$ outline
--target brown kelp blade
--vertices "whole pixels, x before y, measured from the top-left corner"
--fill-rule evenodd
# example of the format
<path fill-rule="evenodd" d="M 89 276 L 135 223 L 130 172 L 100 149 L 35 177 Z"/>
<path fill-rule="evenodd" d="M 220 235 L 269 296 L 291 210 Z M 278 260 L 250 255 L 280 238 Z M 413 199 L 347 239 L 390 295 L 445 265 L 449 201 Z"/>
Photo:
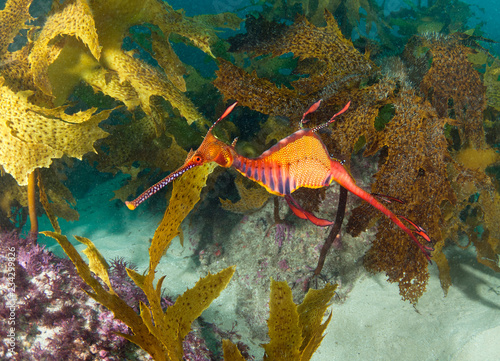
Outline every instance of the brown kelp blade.
<path fill-rule="evenodd" d="M 190 169 L 196 166 L 198 164 L 189 163 L 184 165 L 175 171 L 171 173 L 166 177 L 152 186 L 142 193 L 142 194 L 132 201 L 126 201 L 125 203 L 130 210 L 134 210 L 137 206 L 150 197 L 158 191 L 177 178 Z"/>

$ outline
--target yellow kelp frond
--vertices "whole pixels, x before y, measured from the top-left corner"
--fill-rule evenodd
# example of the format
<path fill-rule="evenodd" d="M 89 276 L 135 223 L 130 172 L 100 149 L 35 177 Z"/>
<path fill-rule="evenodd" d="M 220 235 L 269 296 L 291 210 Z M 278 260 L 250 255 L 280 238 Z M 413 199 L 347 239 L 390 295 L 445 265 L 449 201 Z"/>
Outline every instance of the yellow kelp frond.
<path fill-rule="evenodd" d="M 176 355 L 180 360 L 183 356 L 182 341 L 187 335 L 191 329 L 192 322 L 200 316 L 227 286 L 235 271 L 235 266 L 225 269 L 214 275 L 210 274 L 199 280 L 193 288 L 189 289 L 182 295 L 178 297 L 174 305 L 167 308 L 162 321 L 154 320 L 158 323 L 163 323 L 163 326 L 167 332 L 159 335 L 164 345 L 170 344 L 173 340 L 177 340 L 181 353 Z"/>
<path fill-rule="evenodd" d="M 241 354 L 239 350 L 236 345 L 229 340 L 227 339 L 223 339 L 222 342 L 223 351 L 224 357 L 224 361 L 245 361 L 245 359 Z"/>
<path fill-rule="evenodd" d="M 127 174 L 126 168 L 132 170 L 133 163 L 140 162 L 134 168 L 141 170 L 145 168 L 156 168 L 165 171 L 171 171 L 177 169 L 183 162 L 186 158 L 187 153 L 183 148 L 179 146 L 175 139 L 167 133 L 165 133 L 158 137 L 157 123 L 149 116 L 138 116 L 138 118 L 134 117 L 130 123 L 116 126 L 107 126 L 106 130 L 112 134 L 105 139 L 101 141 L 97 147 L 97 154 L 90 154 L 91 159 L 97 162 L 96 168 L 102 172 L 110 172 L 115 174 L 120 170 Z"/>
<path fill-rule="evenodd" d="M 182 222 L 200 199 L 200 192 L 205 185 L 208 175 L 210 175 L 217 165 L 214 161 L 203 165 L 195 167 L 185 173 L 179 178 L 173 182 L 173 189 L 171 199 L 170 197 L 169 205 L 159 226 L 155 232 L 149 251 L 150 255 L 149 275 L 153 277 L 156 268 L 161 258 L 169 246 L 172 239 L 179 234 L 179 228 Z"/>
<path fill-rule="evenodd" d="M 122 187 L 118 189 L 113 191 L 114 197 L 109 200 L 111 201 L 117 199 L 124 203 L 128 199 L 132 196 L 138 193 L 138 188 L 144 184 L 144 180 L 140 177 L 138 177 L 138 173 L 144 168 L 131 166 L 129 167 L 123 166 L 119 168 L 123 174 L 131 175 L 131 179 L 126 182 Z"/>
<path fill-rule="evenodd" d="M 94 292 L 87 292 L 91 297 L 114 313 L 115 318 L 119 319 L 125 323 L 131 330 L 133 334 L 131 335 L 119 334 L 132 342 L 133 342 L 149 353 L 155 360 L 169 360 L 167 352 L 160 341 L 151 334 L 139 315 L 135 311 L 132 307 L 128 306 L 126 302 L 113 292 L 106 290 L 96 278 L 92 275 L 90 267 L 87 265 L 78 252 L 65 236 L 54 232 L 41 232 L 42 234 L 56 239 L 75 266 L 78 273 L 85 283 L 91 287 Z M 93 243 L 89 240 L 88 243 Z"/>
<path fill-rule="evenodd" d="M 4 166 L 5 171 L 13 175 L 17 182 L 21 185 L 26 185 L 28 176 L 35 168 L 48 167 L 52 162 L 52 158 L 61 158 L 64 154 L 81 159 L 84 153 L 94 151 L 93 144 L 96 140 L 107 136 L 108 134 L 98 127 L 99 123 L 108 117 L 110 109 L 94 115 L 95 109 L 90 110 L 72 115 L 65 114 L 63 108 L 47 109 L 30 104 L 26 98 L 30 93 L 25 94 L 21 93 L 16 94 L 6 87 L 1 85 L 4 79 L 0 79 L 0 107 L 2 111 L 0 117 L 0 164 Z"/>
<path fill-rule="evenodd" d="M 78 252 L 65 236 L 54 232 L 41 232 L 45 235 L 56 239 L 75 266 L 80 277 L 92 288 L 93 292 L 86 292 L 95 300 L 113 312 L 115 317 L 125 323 L 131 330 L 133 334 L 119 334 L 142 348 L 150 354 L 154 360 L 163 361 L 176 360 L 180 361 L 183 357 L 183 351 L 182 342 L 191 329 L 191 325 L 212 302 L 227 286 L 235 271 L 235 267 L 229 267 L 216 274 L 209 274 L 205 277 L 200 279 L 193 288 L 189 289 L 177 298 L 176 302 L 164 312 L 161 305 L 162 284 L 164 277 L 160 278 L 155 289 L 153 282 L 155 275 L 155 270 L 148 272 L 147 277 L 127 268 L 127 273 L 131 278 L 144 292 L 148 299 L 149 307 L 140 302 L 140 316 L 122 299 L 113 291 L 108 272 L 109 266 L 104 258 L 92 242 L 86 238 L 75 236 L 76 239 L 88 247 L 82 252 L 89 258 L 89 264 L 85 263 Z M 106 284 L 109 289 L 104 288 L 92 272 Z"/>
<path fill-rule="evenodd" d="M 274 56 L 282 55 L 286 53 L 291 52 L 301 60 L 312 58 L 319 59 L 325 63 L 327 67 L 327 72 L 329 76 L 343 75 L 348 74 L 370 74 L 375 68 L 374 64 L 355 48 L 350 40 L 346 39 L 341 32 L 332 14 L 325 9 L 325 19 L 327 23 L 325 27 L 317 27 L 309 22 L 304 16 L 300 17 L 279 37 L 270 37 L 266 43 L 260 44 L 254 49 L 257 54 L 263 54 L 270 53 Z"/>
<path fill-rule="evenodd" d="M 19 50 L 8 54 L 8 59 L 4 59 L 4 64 L 0 67 L 0 71 L 5 80 L 4 85 L 11 89 L 14 92 L 30 90 L 34 93 L 27 97 L 31 103 L 41 106 L 53 107 L 52 97 L 45 94 L 37 88 L 34 82 L 33 75 L 28 60 L 28 56 L 33 43 L 29 43 Z"/>
<path fill-rule="evenodd" d="M 185 64 L 182 62 L 174 51 L 167 37 L 152 30 L 152 46 L 153 56 L 157 61 L 160 66 L 165 72 L 165 73 L 168 78 L 176 88 L 183 92 L 186 92 L 186 83 L 184 76 L 187 72 Z"/>
<path fill-rule="evenodd" d="M 89 269 L 102 280 L 109 288 L 110 293 L 114 294 L 114 292 L 110 281 L 108 272 L 109 266 L 105 259 L 95 246 L 88 238 L 77 236 L 75 236 L 76 239 L 87 246 L 82 252 L 86 255 L 89 260 Z"/>
<path fill-rule="evenodd" d="M 270 343 L 263 345 L 265 351 L 264 360 L 275 361 L 283 360 L 292 361 L 298 361 L 301 359 L 300 354 L 300 347 L 302 343 L 302 331 L 299 324 L 299 315 L 297 310 L 297 306 L 293 301 L 292 292 L 286 281 L 276 281 L 271 278 L 271 289 L 269 305 L 270 311 L 268 322 L 267 320 Z"/>
<path fill-rule="evenodd" d="M 143 290 L 147 297 L 149 302 L 149 307 L 141 302 L 140 305 L 140 314 L 144 324 L 147 326 L 152 335 L 161 342 L 169 356 L 168 360 L 183 360 L 183 352 L 182 341 L 190 330 L 191 324 L 211 303 L 227 286 L 235 271 L 235 267 L 229 267 L 216 274 L 209 274 L 205 277 L 199 280 L 193 288 L 188 290 L 182 295 L 178 297 L 174 305 L 167 308 L 165 313 L 161 306 L 161 288 L 165 276 L 160 278 L 155 289 L 153 285 L 154 274 L 148 273 L 148 276 L 143 276 L 133 270 L 127 269 L 129 277 Z"/>
<path fill-rule="evenodd" d="M 99 67 L 86 70 L 81 73 L 81 78 L 94 89 L 95 92 L 100 91 L 104 94 L 123 102 L 128 109 L 133 109 L 141 104 L 138 93 L 136 91 L 128 81 L 121 81 L 119 76 L 116 72 L 107 70 Z"/>
<path fill-rule="evenodd" d="M 500 195 L 488 178 L 483 184 L 482 194 L 479 200 L 479 202 L 484 213 L 484 223 L 486 230 L 474 243 L 477 254 L 477 260 L 481 263 L 486 265 L 497 272 L 500 272 L 500 223 L 498 222 L 500 215 Z"/>
<path fill-rule="evenodd" d="M 481 173 L 485 173 L 486 168 L 500 162 L 500 155 L 495 149 L 491 148 L 479 149 L 470 148 L 465 148 L 456 153 L 454 157 L 456 160 L 468 168 L 471 169 L 480 171 Z"/>
<path fill-rule="evenodd" d="M 47 196 L 45 186 L 39 172 L 37 172 L 37 184 L 40 203 L 41 203 L 45 211 L 45 213 L 51 224 L 53 228 L 55 233 L 61 233 L 61 229 L 56 216 L 55 216 L 50 203 Z"/>
<path fill-rule="evenodd" d="M 156 137 L 155 122 L 147 115 L 142 117 L 133 117 L 130 123 L 113 126 L 107 126 L 106 129 L 111 135 L 98 144 L 96 155 L 92 154 L 91 158 L 97 162 L 96 168 L 101 172 L 111 172 L 115 173 L 118 171 L 117 167 L 130 166 L 136 161 L 150 160 L 154 155 L 153 153 L 158 150 L 154 141 Z"/>
<path fill-rule="evenodd" d="M 243 176 L 238 176 L 235 181 L 235 184 L 237 188 L 240 198 L 238 201 L 233 203 L 232 201 L 219 198 L 223 209 L 236 213 L 244 213 L 242 214 L 253 212 L 263 207 L 271 195 L 266 189 L 254 183 L 249 187 L 247 188 L 243 181 Z"/>
<path fill-rule="evenodd" d="M 42 204 L 44 211 L 45 209 L 45 214 L 49 220 L 52 227 L 56 233 L 61 233 L 61 228 L 53 211 L 52 206 L 49 202 L 45 188 L 45 185 L 42 178 L 40 172 L 41 168 L 37 173 L 37 177 L 38 195 L 40 199 L 40 203 Z"/>
<path fill-rule="evenodd" d="M 274 8 L 281 7 L 285 6 L 290 8 L 298 6 L 301 6 L 304 15 L 314 24 L 318 25 L 324 22 L 324 9 L 329 9 L 330 12 L 334 13 L 339 6 L 343 5 L 340 0 L 272 0 L 275 4 Z M 347 1 L 345 5 L 348 11 L 351 3 L 356 3 L 356 1 Z M 359 13 L 359 8 L 355 10 Z"/>
<path fill-rule="evenodd" d="M 209 18 L 200 16 L 196 17 L 186 17 L 183 10 L 174 10 L 169 5 L 165 5 L 165 9 L 162 13 L 158 12 L 150 21 L 154 24 L 158 26 L 167 37 L 172 33 L 177 34 L 189 40 L 192 44 L 200 49 L 207 54 L 213 57 L 211 46 L 214 45 L 218 38 L 213 26 L 209 25 L 206 20 L 210 20 L 217 25 L 214 27 L 226 27 L 233 28 L 238 20 L 236 15 L 228 14 L 220 14 L 215 17 Z M 229 22 L 224 21 L 225 19 Z"/>
<path fill-rule="evenodd" d="M 63 8 L 49 17 L 34 43 L 33 48 L 29 56 L 29 60 L 33 73 L 36 85 L 46 94 L 52 94 L 52 88 L 47 75 L 48 67 L 55 61 L 64 45 L 64 40 L 61 40 L 60 36 L 74 36 L 83 42 L 97 60 L 100 58 L 100 48 L 92 12 L 86 0 L 73 0 L 65 3 Z"/>
<path fill-rule="evenodd" d="M 25 23 L 32 19 L 29 13 L 29 8 L 33 0 L 8 0 L 5 5 L 4 9 L 0 11 L 0 62 L 5 56 L 9 45 L 20 30 L 27 27 Z"/>
<path fill-rule="evenodd" d="M 150 97 L 154 95 L 162 96 L 171 103 L 174 108 L 178 109 L 180 113 L 190 124 L 196 121 L 206 122 L 203 117 L 196 109 L 191 100 L 184 95 L 180 90 L 176 88 L 168 78 L 157 69 L 139 60 L 129 53 L 124 53 L 121 49 L 105 51 L 103 55 L 108 63 L 110 68 L 118 73 L 121 82 L 128 82 L 138 94 L 141 105 L 146 114 L 151 115 L 152 111 L 150 103 Z"/>
<path fill-rule="evenodd" d="M 109 147 L 113 150 L 109 155 L 102 151 L 92 159 L 97 159 L 99 163 L 97 168 L 102 171 L 116 173 L 119 169 L 122 173 L 131 175 L 131 179 L 126 182 L 120 189 L 114 191 L 115 195 L 112 199 L 119 199 L 123 202 L 138 193 L 138 188 L 151 181 L 151 174 L 142 172 L 147 168 L 152 168 L 161 169 L 164 171 L 172 171 L 178 168 L 183 163 L 186 158 L 187 152 L 181 147 L 180 147 L 172 136 L 170 143 L 164 141 L 166 137 L 149 141 L 140 142 L 142 138 L 138 136 L 136 141 L 130 143 L 119 141 L 125 139 L 134 139 L 134 133 L 130 137 L 126 137 L 119 131 L 118 131 L 101 143 L 104 148 Z M 138 166 L 133 166 L 132 163 L 140 162 Z M 145 119 L 136 123 L 146 123 Z M 118 168 L 116 164 L 124 164 Z M 166 191 L 170 193 L 170 188 Z"/>
<path fill-rule="evenodd" d="M 293 301 L 291 289 L 285 281 L 278 282 L 271 279 L 270 312 L 268 323 L 270 343 L 263 345 L 265 352 L 264 361 L 308 361 L 323 339 L 323 333 L 331 318 L 331 314 L 325 322 L 321 323 L 328 304 L 334 294 L 337 285 L 327 284 L 323 290 L 309 290 L 301 305 L 297 306 Z"/>
<path fill-rule="evenodd" d="M 303 340 L 301 347 L 302 356 L 301 360 L 304 361 L 309 360 L 320 344 L 323 338 L 323 334 L 327 327 L 332 315 L 330 314 L 327 320 L 322 325 L 322 321 L 327 308 L 327 306 L 334 295 L 337 285 L 328 284 L 322 289 L 317 290 L 313 289 L 309 289 L 303 301 L 297 308 L 299 315 L 299 323 L 301 327 Z"/>

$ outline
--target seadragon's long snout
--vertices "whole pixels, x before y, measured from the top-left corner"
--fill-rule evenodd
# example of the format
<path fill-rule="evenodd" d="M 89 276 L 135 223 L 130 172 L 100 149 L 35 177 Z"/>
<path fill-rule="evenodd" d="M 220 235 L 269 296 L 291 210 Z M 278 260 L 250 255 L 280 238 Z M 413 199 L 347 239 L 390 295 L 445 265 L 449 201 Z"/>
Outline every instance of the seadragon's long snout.
<path fill-rule="evenodd" d="M 176 179 L 187 171 L 200 164 L 191 163 L 187 163 L 158 182 L 146 190 L 140 195 L 132 201 L 126 201 L 125 203 L 130 210 L 134 210 L 137 206 L 157 192 L 168 184 Z"/>

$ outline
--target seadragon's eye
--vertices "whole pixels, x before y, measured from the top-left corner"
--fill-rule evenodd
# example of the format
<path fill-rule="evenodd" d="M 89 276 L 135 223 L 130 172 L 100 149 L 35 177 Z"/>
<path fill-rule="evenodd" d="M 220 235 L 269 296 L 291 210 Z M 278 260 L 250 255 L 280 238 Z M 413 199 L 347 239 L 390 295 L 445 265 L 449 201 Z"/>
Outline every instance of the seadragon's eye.
<path fill-rule="evenodd" d="M 202 157 L 198 155 L 196 155 L 193 159 L 194 162 L 198 164 L 202 162 Z"/>

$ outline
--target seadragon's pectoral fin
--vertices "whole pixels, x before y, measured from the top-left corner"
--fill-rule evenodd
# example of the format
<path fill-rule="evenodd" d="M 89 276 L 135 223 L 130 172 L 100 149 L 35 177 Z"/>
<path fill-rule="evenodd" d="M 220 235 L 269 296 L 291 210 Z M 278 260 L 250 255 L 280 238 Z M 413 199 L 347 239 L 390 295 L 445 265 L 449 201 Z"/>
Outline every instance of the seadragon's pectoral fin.
<path fill-rule="evenodd" d="M 298 217 L 302 219 L 306 219 L 316 225 L 324 227 L 332 225 L 334 222 L 314 216 L 312 213 L 308 212 L 302 208 L 294 198 L 290 195 L 285 195 L 286 200 L 293 213 Z"/>

